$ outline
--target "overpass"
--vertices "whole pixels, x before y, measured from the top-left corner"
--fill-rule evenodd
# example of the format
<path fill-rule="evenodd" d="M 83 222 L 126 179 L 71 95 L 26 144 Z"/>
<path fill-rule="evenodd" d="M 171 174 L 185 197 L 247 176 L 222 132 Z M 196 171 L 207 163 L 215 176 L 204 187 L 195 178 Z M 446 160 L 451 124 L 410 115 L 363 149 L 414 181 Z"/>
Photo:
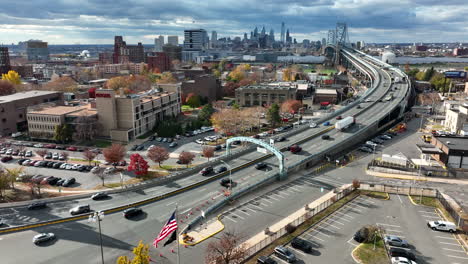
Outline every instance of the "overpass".
<path fill-rule="evenodd" d="M 189 171 L 176 180 L 155 186 L 150 184 L 118 192 L 112 195 L 112 199 L 104 201 L 92 201 L 84 197 L 63 199 L 50 203 L 48 210 L 32 212 L 27 210 L 25 206 L 4 207 L 0 212 L 9 226 L 0 231 L 6 231 L 1 237 L 10 242 L 5 246 L 4 255 L 6 262 L 19 262 L 18 256 L 23 261 L 53 263 L 59 251 L 60 262 L 79 263 L 91 263 L 98 259 L 96 240 L 90 238 L 96 235 L 93 225 L 86 222 L 87 216 L 69 219 L 68 209 L 78 204 L 87 203 L 95 210 L 105 210 L 109 214 L 103 221 L 105 246 L 114 248 L 111 252 L 107 251 L 105 255 L 107 261 L 115 261 L 115 254 L 126 254 L 129 245 L 134 245 L 138 240 L 151 241 L 172 212 L 176 202 L 181 213 L 190 211 L 202 203 L 217 196 L 220 188 L 217 179 L 228 176 L 228 172 L 208 178 L 200 175 L 196 169 Z M 332 125 L 328 127 L 321 125 L 317 128 L 310 128 L 305 124 L 287 135 L 287 141 L 274 146 L 283 153 L 288 174 L 310 167 L 324 160 L 325 156 L 337 156 L 377 133 L 388 128 L 397 120 L 403 117 L 410 91 L 410 83 L 405 74 L 398 69 L 352 49 L 344 47 L 337 54 L 339 62 L 345 65 L 368 85 L 368 89 L 363 93 L 358 95 L 354 102 L 320 119 L 318 123 L 329 121 Z M 232 177 L 234 181 L 239 182 L 238 191 L 234 187 L 233 195 L 248 186 L 253 186 L 268 183 L 269 179 L 276 180 L 279 172 L 278 159 L 270 153 L 266 155 L 255 151 L 256 146 L 252 145 L 237 156 L 223 157 L 233 169 Z M 60 240 L 53 247 L 35 248 L 30 241 L 33 234 L 51 230 L 56 233 Z M 146 213 L 145 221 L 127 221 L 119 214 L 114 213 L 123 210 L 128 205 L 141 206 Z M 356 117 L 357 124 L 344 133 L 333 129 L 338 115 Z M 293 143 L 300 144 L 304 151 L 304 155 L 294 155 L 285 149 Z M 253 165 L 260 161 L 267 163 L 270 168 L 266 171 L 256 170 Z M 378 102 L 390 93 L 393 93 L 393 100 Z M 321 139 L 321 135 L 328 135 L 334 140 L 326 141 Z M 28 251 L 28 254 L 18 255 L 17 248 Z M 403 81 L 395 82 L 396 77 Z M 220 161 L 213 161 L 214 166 Z"/>

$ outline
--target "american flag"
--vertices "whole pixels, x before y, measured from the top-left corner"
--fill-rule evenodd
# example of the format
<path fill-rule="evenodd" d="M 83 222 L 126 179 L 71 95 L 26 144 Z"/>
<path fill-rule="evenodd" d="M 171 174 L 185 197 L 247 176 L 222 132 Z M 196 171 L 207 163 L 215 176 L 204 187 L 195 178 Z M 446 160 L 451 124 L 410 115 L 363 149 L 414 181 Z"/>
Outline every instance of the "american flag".
<path fill-rule="evenodd" d="M 166 224 L 164 225 L 157 238 L 154 239 L 153 244 L 157 249 L 157 244 L 162 240 L 169 236 L 170 234 L 176 230 L 177 230 L 178 227 L 175 216 L 176 216 L 176 211 L 174 211 L 174 212 Z"/>

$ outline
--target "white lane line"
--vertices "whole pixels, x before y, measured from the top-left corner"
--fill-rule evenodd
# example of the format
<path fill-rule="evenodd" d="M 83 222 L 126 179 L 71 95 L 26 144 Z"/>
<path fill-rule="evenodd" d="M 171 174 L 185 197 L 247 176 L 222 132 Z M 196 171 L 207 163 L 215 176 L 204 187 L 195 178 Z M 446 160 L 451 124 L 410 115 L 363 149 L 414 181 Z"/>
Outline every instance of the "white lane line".
<path fill-rule="evenodd" d="M 454 245 L 460 247 L 460 244 L 453 243 L 443 242 L 438 242 L 441 244 Z"/>
<path fill-rule="evenodd" d="M 341 229 L 341 228 L 329 223 L 327 223 L 327 225 L 333 227 L 337 229 Z"/>
<path fill-rule="evenodd" d="M 385 231 L 394 232 L 403 233 L 403 231 L 390 229 L 385 229 Z"/>
<path fill-rule="evenodd" d="M 403 203 L 401 198 L 397 192 L 397 195 L 400 201 L 400 203 Z"/>
<path fill-rule="evenodd" d="M 343 216 L 350 217 L 348 218 L 354 219 L 354 217 L 346 214 L 340 211 L 336 211 L 335 213 L 341 214 Z M 339 220 L 343 220 L 345 219 L 341 219 Z"/>
<path fill-rule="evenodd" d="M 401 238 L 405 238 L 405 236 L 393 234 L 387 233 L 384 234 L 387 236 L 396 236 Z"/>
<path fill-rule="evenodd" d="M 360 213 L 362 213 L 362 210 L 354 207 L 352 207 L 348 204 L 347 204 L 342 208 L 346 208 L 344 207 L 349 208 L 352 210 L 354 210 Z"/>
<path fill-rule="evenodd" d="M 438 215 L 437 213 L 430 211 L 420 211 L 418 212 L 425 213 L 429 213 L 433 214 Z"/>
<path fill-rule="evenodd" d="M 280 197 L 284 199 L 285 197 L 280 195 L 277 193 L 272 193 L 272 194 Z"/>
<path fill-rule="evenodd" d="M 304 256 L 306 255 L 302 252 L 298 250 L 291 247 L 287 247 L 288 249 L 296 253 L 297 254 Z"/>
<path fill-rule="evenodd" d="M 449 237 L 435 236 L 435 237 L 444 239 L 455 240 L 454 238 L 450 237 Z"/>
<path fill-rule="evenodd" d="M 228 216 L 224 215 L 226 216 L 223 216 L 229 220 L 233 221 L 233 222 L 237 223 L 238 222 Z"/>
<path fill-rule="evenodd" d="M 241 209 L 235 211 L 239 211 L 249 216 L 252 216 L 246 212 L 245 212 Z"/>
<path fill-rule="evenodd" d="M 260 209 L 264 209 L 263 208 L 254 204 L 250 203 L 249 205 L 256 207 Z"/>
<path fill-rule="evenodd" d="M 229 213 L 235 216 L 244 220 L 245 220 L 245 218 L 238 215 L 232 212 Z"/>
<path fill-rule="evenodd" d="M 366 210 L 370 208 L 365 206 L 364 206 L 359 203 L 365 203 L 363 202 L 358 203 L 360 202 L 351 202 L 350 204 L 358 206 Z"/>
<path fill-rule="evenodd" d="M 262 201 L 265 201 L 271 204 L 272 204 L 274 203 L 265 198 L 263 198 Z"/>
<path fill-rule="evenodd" d="M 327 237 L 329 237 L 331 236 L 320 231 L 320 230 L 322 230 L 321 228 L 319 231 L 319 229 L 316 230 L 315 230 L 317 234 L 321 234 Z"/>
<path fill-rule="evenodd" d="M 337 223 L 341 225 L 344 225 L 344 223 L 342 223 L 332 218 L 331 218 L 326 221 L 330 220 L 334 223 Z"/>
<path fill-rule="evenodd" d="M 439 216 L 425 215 L 421 215 L 422 217 L 427 218 L 436 219 L 440 219 L 440 217 Z"/>
<path fill-rule="evenodd" d="M 283 189 L 279 191 L 282 192 L 283 193 L 284 192 L 289 194 L 287 195 L 296 194 L 297 194 L 297 191 L 290 190 L 286 188 Z"/>
<path fill-rule="evenodd" d="M 287 264 L 289 263 L 280 258 L 275 255 L 272 255 L 273 258 L 281 263 L 285 263 Z"/>
<path fill-rule="evenodd" d="M 198 192 L 203 192 L 207 189 L 205 188 L 201 188 L 203 189 L 198 190 Z"/>
<path fill-rule="evenodd" d="M 290 188 L 298 192 L 300 192 L 303 187 L 298 185 L 292 185 L 287 188 Z"/>
<path fill-rule="evenodd" d="M 306 233 L 305 235 L 309 236 L 313 238 L 321 241 L 325 241 L 325 240 L 310 234 Z"/>
<path fill-rule="evenodd" d="M 256 213 L 258 212 L 246 206 L 243 208 L 250 210 L 255 213 Z"/>
<path fill-rule="evenodd" d="M 270 195 L 269 194 L 268 198 L 278 201 L 281 201 L 279 199 L 275 198 Z"/>
<path fill-rule="evenodd" d="M 462 257 L 450 255 L 445 255 L 447 256 L 455 258 L 464 259 L 468 259 L 468 257 Z"/>
<path fill-rule="evenodd" d="M 190 208 L 182 212 L 180 213 L 183 214 L 184 214 L 190 211 L 191 210 L 193 209 L 191 208 Z"/>
<path fill-rule="evenodd" d="M 388 224 L 381 223 L 377 223 L 377 225 L 380 225 L 389 226 L 401 228 L 401 226 Z"/>
<path fill-rule="evenodd" d="M 465 251 L 461 250 L 457 250 L 446 248 L 442 248 L 442 249 L 450 251 L 459 252 L 465 253 Z"/>
<path fill-rule="evenodd" d="M 174 202 L 167 203 L 166 206 L 169 206 L 176 203 L 176 201 L 172 201 Z"/>
<path fill-rule="evenodd" d="M 330 178 L 327 178 L 319 176 L 320 177 L 315 177 L 312 179 L 320 179 L 318 180 L 333 182 L 335 184 L 344 185 L 344 183 Z"/>

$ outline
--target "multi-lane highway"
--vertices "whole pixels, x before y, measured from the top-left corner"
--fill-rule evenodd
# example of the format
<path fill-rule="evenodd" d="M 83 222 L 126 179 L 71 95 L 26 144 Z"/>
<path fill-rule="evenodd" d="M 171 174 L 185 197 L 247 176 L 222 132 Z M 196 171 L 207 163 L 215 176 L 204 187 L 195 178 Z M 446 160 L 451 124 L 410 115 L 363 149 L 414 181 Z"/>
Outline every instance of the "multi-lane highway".
<path fill-rule="evenodd" d="M 3 258 L 6 263 L 30 262 L 39 263 L 96 263 L 100 258 L 98 245 L 99 241 L 95 223 L 89 223 L 85 221 L 78 221 L 35 228 L 31 230 L 1 235 L 0 240 L 0 245 L 4 250 Z M 134 220 L 125 220 L 120 212 L 106 216 L 102 223 L 103 229 L 106 262 L 112 263 L 119 254 L 124 254 L 141 240 L 149 242 L 156 236 L 162 225 L 167 219 L 177 203 L 183 220 L 185 215 L 189 221 L 193 216 L 190 212 L 197 213 L 196 208 L 206 206 L 207 201 L 212 202 L 222 198 L 220 192 L 222 188 L 217 180 L 199 187 L 142 207 L 146 214 Z M 394 108 L 402 100 L 406 97 L 408 86 L 404 84 L 392 83 L 391 78 L 398 73 L 385 71 L 361 58 L 353 58 L 378 72 L 374 79 L 375 91 L 367 97 L 373 102 L 363 102 L 360 109 L 355 107 L 342 114 L 343 117 L 352 115 L 356 116 L 357 125 L 345 132 L 339 132 L 333 129 L 327 132 L 331 139 L 324 142 L 319 135 L 330 128 L 321 126 L 309 129 L 302 133 L 289 137 L 286 142 L 277 143 L 277 148 L 282 148 L 302 139 L 312 137 L 311 139 L 301 144 L 303 152 L 296 155 L 285 151 L 286 165 L 293 164 L 309 155 L 335 148 L 369 125 L 379 121 Z M 138 191 L 126 192 L 113 195 L 111 199 L 96 202 L 89 199 L 82 199 L 59 202 L 50 204 L 48 209 L 31 212 L 24 207 L 7 208 L 0 210 L 0 215 L 6 219 L 9 225 L 13 226 L 60 218 L 69 216 L 68 210 L 75 205 L 85 203 L 90 204 L 93 210 L 101 210 L 137 201 L 181 188 L 207 178 L 199 175 L 192 176 L 163 185 Z M 251 165 L 232 173 L 233 180 L 238 182 L 237 188 L 256 182 L 264 177 L 267 171 L 257 170 Z M 50 245 L 43 247 L 34 246 L 31 242 L 32 237 L 39 232 L 55 232 L 59 239 Z M 233 221 L 233 228 L 242 228 L 252 232 L 256 232 L 277 220 L 279 216 L 271 218 L 258 220 L 255 225 L 247 226 L 240 220 L 237 225 Z M 232 167 L 240 166 L 265 155 L 257 152 L 252 152 L 229 162 Z M 269 165 L 269 170 L 277 170 L 277 157 L 271 157 L 265 160 Z M 296 199 L 285 197 L 285 203 L 281 205 L 292 211 L 297 209 L 292 205 Z M 377 102 L 395 87 L 393 100 L 389 102 Z M 160 259 L 170 264 L 174 259 L 169 255 L 166 260 Z M 27 252 L 27 254 L 19 254 L 18 247 Z M 331 118 L 331 124 L 335 123 L 335 119 Z"/>

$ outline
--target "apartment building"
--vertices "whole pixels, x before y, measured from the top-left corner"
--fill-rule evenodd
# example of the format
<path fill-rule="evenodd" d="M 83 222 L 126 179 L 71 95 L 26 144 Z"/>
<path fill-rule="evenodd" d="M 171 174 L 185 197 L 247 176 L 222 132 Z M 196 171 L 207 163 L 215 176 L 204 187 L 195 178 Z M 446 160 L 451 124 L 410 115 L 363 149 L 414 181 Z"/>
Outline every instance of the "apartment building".
<path fill-rule="evenodd" d="M 458 134 L 465 134 L 466 132 L 464 129 L 464 125 L 468 123 L 468 105 L 466 104 L 463 104 L 459 105 L 454 105 L 453 107 L 449 107 L 446 111 L 446 114 L 444 122 L 444 126 L 450 130 L 448 131 Z"/>
<path fill-rule="evenodd" d="M 255 85 L 251 85 L 240 87 L 235 90 L 235 95 L 237 103 L 241 106 L 266 106 L 270 105 L 274 103 L 280 104 L 287 100 L 296 99 L 297 86 L 293 83 L 283 82 L 279 82 L 275 83 L 268 83 Z"/>

